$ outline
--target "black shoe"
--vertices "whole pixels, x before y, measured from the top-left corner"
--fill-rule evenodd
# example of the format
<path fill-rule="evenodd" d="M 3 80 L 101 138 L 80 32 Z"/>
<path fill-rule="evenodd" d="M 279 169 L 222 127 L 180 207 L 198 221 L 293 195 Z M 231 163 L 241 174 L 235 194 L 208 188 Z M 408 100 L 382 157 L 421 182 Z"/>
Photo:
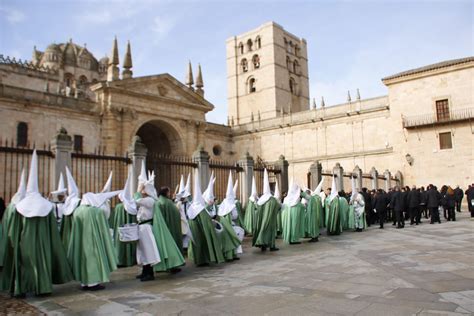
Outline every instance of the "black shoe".
<path fill-rule="evenodd" d="M 268 249 L 267 248 L 266 246 L 261 246 L 261 251 L 264 252 Z"/>
<path fill-rule="evenodd" d="M 19 299 L 24 299 L 26 298 L 26 294 L 24 293 L 19 294 L 15 295 L 11 293 L 10 295 L 12 298 Z"/>
<path fill-rule="evenodd" d="M 301 244 L 301 242 L 297 241 L 299 242 L 291 242 L 289 243 L 290 245 Z"/>
<path fill-rule="evenodd" d="M 238 257 L 234 257 L 233 260 L 234 261 L 240 260 L 240 258 Z"/>
<path fill-rule="evenodd" d="M 88 287 L 88 290 L 91 291 L 95 291 L 104 290 L 105 288 L 105 286 L 100 284 L 90 287 Z"/>
<path fill-rule="evenodd" d="M 270 250 L 270 251 L 274 252 L 272 251 L 279 251 L 279 248 L 275 247 L 271 247 Z"/>
<path fill-rule="evenodd" d="M 430 222 L 430 224 L 434 224 L 434 222 Z"/>
<path fill-rule="evenodd" d="M 197 267 L 206 267 L 210 265 L 209 263 L 201 263 L 203 264 L 198 264 Z"/>
<path fill-rule="evenodd" d="M 169 270 L 169 273 L 172 274 L 176 274 L 182 271 L 181 270 L 180 268 L 173 268 Z"/>
<path fill-rule="evenodd" d="M 382 226 L 380 226 L 379 229 L 384 229 L 384 227 Z"/>
<path fill-rule="evenodd" d="M 317 242 L 319 241 L 318 237 L 314 238 L 311 238 L 308 242 L 312 243 Z"/>
<path fill-rule="evenodd" d="M 140 279 L 141 282 L 151 281 L 155 280 L 155 278 L 153 274 L 149 274 L 145 276 Z"/>
<path fill-rule="evenodd" d="M 395 226 L 396 224 L 397 223 L 393 223 L 392 226 Z"/>
<path fill-rule="evenodd" d="M 140 279 L 144 277 L 143 272 L 142 274 L 136 275 L 136 279 Z"/>

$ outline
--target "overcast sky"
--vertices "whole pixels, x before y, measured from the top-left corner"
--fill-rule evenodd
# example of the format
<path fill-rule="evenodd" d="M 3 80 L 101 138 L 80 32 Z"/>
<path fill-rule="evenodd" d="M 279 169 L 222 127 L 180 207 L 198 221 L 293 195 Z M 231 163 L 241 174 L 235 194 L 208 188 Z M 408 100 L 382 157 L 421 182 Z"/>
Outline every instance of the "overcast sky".
<path fill-rule="evenodd" d="M 309 61 L 310 97 L 319 101 L 323 95 L 328 106 L 346 101 L 348 89 L 354 94 L 358 87 L 363 98 L 385 95 L 387 91 L 380 79 L 385 76 L 412 68 L 450 59 L 474 55 L 474 8 L 473 1 L 311 1 L 223 1 L 79 0 L 52 0 L 46 1 L 0 0 L 0 54 L 30 60 L 34 44 L 42 52 L 48 44 L 65 42 L 72 38 L 74 42 L 80 45 L 87 43 L 87 48 L 99 59 L 110 52 L 114 35 L 118 37 L 120 58 L 122 62 L 127 39 L 131 41 L 135 77 L 168 72 L 179 80 L 184 81 L 188 59 L 196 70 L 198 61 L 202 66 L 206 97 L 217 108 L 206 117 L 211 121 L 225 124 L 227 116 L 225 39 L 250 30 L 272 19 L 290 32 L 307 40 Z"/>

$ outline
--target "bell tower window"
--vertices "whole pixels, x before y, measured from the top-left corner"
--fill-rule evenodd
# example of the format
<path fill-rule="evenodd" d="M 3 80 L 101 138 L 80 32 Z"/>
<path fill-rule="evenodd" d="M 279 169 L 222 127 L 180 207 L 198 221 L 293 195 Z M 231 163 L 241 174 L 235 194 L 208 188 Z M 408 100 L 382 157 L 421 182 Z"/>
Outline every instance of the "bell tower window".
<path fill-rule="evenodd" d="M 260 66 L 260 60 L 259 55 L 255 54 L 257 55 L 255 55 L 252 57 L 252 61 L 254 68 L 254 69 L 258 69 Z"/>
<path fill-rule="evenodd" d="M 246 58 L 244 58 L 241 60 L 241 64 L 242 70 L 243 72 L 247 72 L 248 70 L 248 62 Z"/>
<path fill-rule="evenodd" d="M 256 92 L 256 82 L 255 78 L 250 78 L 248 82 L 249 89 L 249 93 L 253 93 Z"/>
<path fill-rule="evenodd" d="M 253 43 L 251 39 L 248 39 L 247 44 L 247 49 L 248 51 L 252 51 L 252 49 Z"/>

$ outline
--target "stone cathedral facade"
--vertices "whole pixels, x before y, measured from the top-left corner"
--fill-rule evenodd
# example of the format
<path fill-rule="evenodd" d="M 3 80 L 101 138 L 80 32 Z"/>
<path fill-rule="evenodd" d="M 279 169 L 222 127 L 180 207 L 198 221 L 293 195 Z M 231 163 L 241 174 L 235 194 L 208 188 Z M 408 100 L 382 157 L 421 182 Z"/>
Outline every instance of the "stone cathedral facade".
<path fill-rule="evenodd" d="M 12 57 L 0 56 L 0 137 L 19 145 L 48 143 L 62 126 L 74 137 L 74 151 L 93 152 L 98 148 L 111 155 L 124 155 L 135 135 L 140 135 L 149 152 L 183 156 L 190 156 L 200 144 L 214 158 L 235 162 L 247 153 L 268 162 L 276 161 L 281 154 L 289 161 L 289 175 L 305 185 L 308 172 L 319 165 L 324 170 L 331 170 L 337 162 L 349 172 L 358 167 L 368 174 L 372 170 L 401 174 L 406 185 L 424 185 L 431 183 L 467 186 L 474 181 L 474 56 L 460 58 L 401 72 L 381 79 L 387 87 L 387 95 L 373 98 L 361 98 L 359 94 L 348 96 L 346 103 L 333 105 L 322 102 L 310 104 L 307 49 L 305 40 L 287 32 L 278 24 L 270 22 L 248 32 L 226 40 L 228 105 L 228 124 L 222 125 L 206 121 L 205 114 L 215 108 L 205 97 L 205 88 L 201 67 L 193 69 L 190 64 L 184 83 L 167 73 L 140 77 L 133 73 L 131 44 L 127 44 L 122 64 L 119 55 L 118 42 L 114 40 L 111 55 L 98 60 L 87 49 L 72 42 L 50 45 L 43 51 L 34 49 L 31 62 L 18 61 Z"/>

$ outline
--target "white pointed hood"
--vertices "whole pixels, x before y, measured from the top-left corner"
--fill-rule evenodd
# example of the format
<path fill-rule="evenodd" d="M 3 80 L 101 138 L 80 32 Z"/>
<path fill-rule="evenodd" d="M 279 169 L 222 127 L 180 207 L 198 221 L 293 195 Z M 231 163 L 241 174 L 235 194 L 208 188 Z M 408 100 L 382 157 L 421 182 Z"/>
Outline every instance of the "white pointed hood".
<path fill-rule="evenodd" d="M 312 193 L 312 196 L 319 195 L 320 195 L 324 180 L 324 178 L 323 176 L 320 182 L 316 188 Z"/>
<path fill-rule="evenodd" d="M 331 201 L 336 197 L 338 196 L 337 188 L 336 183 L 335 176 L 333 176 L 332 181 L 331 189 L 331 193 L 329 197 L 330 201 Z"/>
<path fill-rule="evenodd" d="M 263 192 L 263 193 L 261 197 L 259 198 L 257 203 L 258 205 L 262 205 L 268 201 L 273 195 L 272 195 L 269 182 L 269 178 L 267 169 L 265 167 L 264 172 Z"/>
<path fill-rule="evenodd" d="M 189 172 L 188 177 L 186 183 L 186 184 L 182 198 L 183 197 L 185 198 L 192 195 L 191 188 L 191 175 Z"/>
<path fill-rule="evenodd" d="M 249 197 L 249 200 L 255 203 L 256 203 L 258 199 L 258 195 L 257 190 L 255 176 L 253 176 L 252 181 L 251 193 Z"/>
<path fill-rule="evenodd" d="M 67 216 L 72 214 L 75 209 L 79 205 L 80 201 L 80 192 L 74 179 L 68 167 L 66 165 L 66 176 L 68 188 L 68 195 L 64 204 L 63 213 L 63 215 Z"/>
<path fill-rule="evenodd" d="M 146 161 L 142 160 L 140 173 L 138 179 L 138 187 L 139 187 L 145 183 L 148 180 L 146 171 L 145 162 Z"/>
<path fill-rule="evenodd" d="M 179 187 L 176 194 L 176 199 L 178 200 L 182 198 L 185 190 L 184 177 L 185 176 L 181 175 L 180 180 Z"/>
<path fill-rule="evenodd" d="M 122 202 L 127 213 L 131 215 L 136 215 L 137 213 L 137 207 L 135 199 L 133 197 L 131 185 L 132 171 L 130 168 L 128 175 L 124 188 L 119 194 L 118 196 L 121 202 Z"/>
<path fill-rule="evenodd" d="M 276 181 L 275 185 L 274 198 L 279 202 L 281 202 L 281 194 L 279 188 L 278 181 Z"/>
<path fill-rule="evenodd" d="M 192 203 L 189 207 L 187 211 L 188 218 L 192 220 L 202 211 L 206 208 L 206 204 L 204 199 L 202 195 L 199 177 L 199 173 L 197 168 L 194 173 L 194 183 L 193 198 Z"/>
<path fill-rule="evenodd" d="M 356 188 L 356 181 L 354 177 L 351 177 L 351 191 L 352 189 L 350 201 L 351 201 L 355 200 L 356 196 L 357 198 L 358 192 Z"/>
<path fill-rule="evenodd" d="M 17 192 L 14 195 L 11 199 L 11 203 L 15 205 L 19 203 L 26 195 L 26 171 L 23 167 L 21 174 L 20 181 Z"/>
<path fill-rule="evenodd" d="M 292 178 L 290 185 L 289 191 L 283 202 L 283 204 L 287 205 L 290 207 L 297 205 L 301 200 L 300 194 L 300 188 L 296 182 Z"/>
<path fill-rule="evenodd" d="M 34 150 L 30 165 L 30 171 L 29 173 L 26 194 L 25 198 L 20 201 L 16 206 L 17 211 L 22 215 L 28 218 L 33 217 L 44 217 L 49 214 L 53 207 L 52 203 L 47 200 L 48 199 L 43 198 L 39 192 L 38 185 L 38 169 L 37 155 L 36 150 Z"/>
<path fill-rule="evenodd" d="M 215 197 L 214 192 L 214 186 L 215 182 L 214 173 L 212 173 L 209 182 L 208 186 L 202 195 L 204 199 L 207 204 L 212 204 L 210 203 L 214 202 Z"/>
<path fill-rule="evenodd" d="M 218 211 L 218 215 L 220 216 L 224 216 L 228 214 L 233 211 L 236 207 L 236 201 L 233 186 L 232 172 L 230 172 L 229 175 L 226 193 L 226 197 L 225 198 L 219 206 Z"/>
<path fill-rule="evenodd" d="M 112 183 L 113 171 L 110 171 L 110 173 L 106 183 L 103 188 L 101 192 L 101 193 L 105 193 L 110 192 L 112 187 Z"/>
<path fill-rule="evenodd" d="M 83 195 L 82 198 L 80 205 L 93 206 L 93 207 L 102 208 L 106 206 L 108 200 L 119 194 L 122 191 L 120 190 L 116 191 L 115 191 L 103 193 L 95 193 L 89 192 Z"/>
<path fill-rule="evenodd" d="M 52 195 L 58 195 L 65 194 L 67 190 L 65 186 L 64 179 L 62 172 L 61 172 L 59 177 L 59 181 L 58 185 L 57 190 L 51 192 Z"/>
<path fill-rule="evenodd" d="M 149 175 L 148 180 L 144 183 L 143 188 L 146 194 L 156 200 L 158 199 L 158 198 L 154 182 L 155 176 L 154 171 L 152 171 Z"/>
<path fill-rule="evenodd" d="M 238 184 L 238 179 L 236 179 L 236 180 L 233 187 L 234 196 L 237 200 Z"/>

